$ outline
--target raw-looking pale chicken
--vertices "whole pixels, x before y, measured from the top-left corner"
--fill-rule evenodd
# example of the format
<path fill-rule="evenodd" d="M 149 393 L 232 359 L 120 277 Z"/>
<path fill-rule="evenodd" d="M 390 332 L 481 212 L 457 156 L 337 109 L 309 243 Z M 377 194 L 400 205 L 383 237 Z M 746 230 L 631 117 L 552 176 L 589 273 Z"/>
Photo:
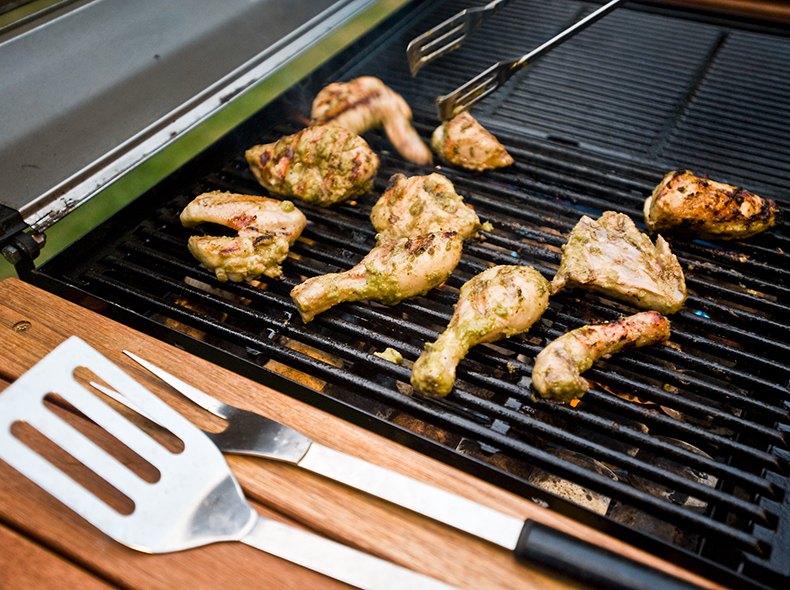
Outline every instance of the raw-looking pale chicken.
<path fill-rule="evenodd" d="M 424 294 L 444 282 L 451 274 L 461 258 L 463 238 L 455 232 L 437 232 L 414 237 L 395 239 L 377 238 L 377 245 L 355 266 L 347 271 L 314 277 L 295 287 L 290 294 L 304 322 L 309 322 L 318 314 L 342 302 L 370 300 L 376 300 L 388 305 L 394 305 L 407 298 Z"/>
<path fill-rule="evenodd" d="M 682 307 L 687 297 L 684 275 L 679 263 L 664 239 L 659 235 L 654 246 L 648 236 L 640 232 L 629 216 L 608 210 L 596 221 L 584 215 L 573 229 L 563 249 L 561 264 L 552 282 L 552 295 L 566 286 L 572 288 L 578 286 L 623 300 L 643 309 L 654 310 L 666 314 L 674 313 Z"/>
<path fill-rule="evenodd" d="M 232 281 L 253 280 L 263 275 L 273 278 L 282 275 L 280 265 L 287 256 L 290 247 L 300 235 L 306 224 L 306 217 L 289 201 L 281 201 L 265 197 L 215 191 L 202 194 L 189 203 L 181 213 L 180 220 L 185 227 L 193 227 L 203 222 L 218 224 L 238 231 L 239 236 L 190 236 L 188 243 L 189 251 L 208 269 L 214 271 L 220 281 Z"/>
<path fill-rule="evenodd" d="M 776 223 L 777 206 L 773 200 L 762 198 L 744 189 L 696 176 L 688 170 L 676 170 L 666 175 L 646 200 L 644 206 L 645 221 L 650 232 L 663 232 L 670 231 L 700 238 L 729 240 L 750 237 L 771 227 Z"/>
<path fill-rule="evenodd" d="M 281 276 L 282 272 L 280 265 L 288 255 L 289 245 L 287 238 L 270 233 L 256 236 L 217 237 L 205 236 L 191 236 L 188 241 L 188 249 L 204 267 L 214 271 L 218 279 L 222 281 L 229 280 L 235 282 L 254 280 L 263 275 L 273 278 Z"/>
<path fill-rule="evenodd" d="M 359 134 L 382 126 L 391 143 L 402 156 L 408 160 L 421 165 L 426 165 L 432 162 L 431 151 L 411 124 L 412 114 L 411 109 L 403 98 L 377 78 L 368 76 L 363 76 L 347 82 L 332 83 L 320 91 L 314 100 L 311 113 L 313 124 L 319 125 L 331 123 L 339 125 Z"/>
<path fill-rule="evenodd" d="M 589 383 L 580 375 L 598 360 L 619 352 L 628 347 L 639 347 L 664 342 L 670 338 L 669 321 L 660 313 L 648 310 L 608 324 L 584 326 L 571 331 L 558 338 L 545 347 L 538 355 L 532 373 L 533 384 L 541 397 L 566 402 L 582 397 L 589 389 Z"/>
<path fill-rule="evenodd" d="M 291 202 L 260 196 L 239 194 L 227 192 L 215 191 L 199 195 L 186 206 L 179 217 L 182 225 L 189 228 L 205 222 L 217 224 L 236 230 L 242 235 L 257 235 L 273 233 L 287 238 L 288 245 L 292 245 L 306 226 L 306 217 Z"/>
<path fill-rule="evenodd" d="M 479 171 L 509 166 L 513 163 L 513 159 L 508 153 L 502 144 L 471 115 L 467 112 L 464 112 L 445 122 L 434 131 L 431 141 L 431 148 L 441 159 L 451 164 L 472 170 Z"/>
<path fill-rule="evenodd" d="M 373 180 L 378 171 L 379 159 L 366 142 L 354 132 L 337 125 L 320 125 L 304 129 L 295 134 L 284 137 L 273 143 L 254 146 L 245 152 L 245 157 L 258 182 L 268 190 L 278 194 L 298 198 L 308 203 L 324 206 L 328 206 L 362 194 L 371 188 Z"/>
<path fill-rule="evenodd" d="M 495 266 L 475 276 L 463 285 L 452 317 L 446 329 L 434 343 L 426 343 L 424 352 L 414 364 L 411 377 L 411 385 L 418 391 L 430 397 L 444 397 L 452 391 L 455 381 L 457 365 L 465 356 L 470 348 L 478 344 L 493 341 L 527 331 L 541 317 L 548 305 L 550 286 L 547 280 L 534 268 L 523 266 Z"/>
<path fill-rule="evenodd" d="M 480 220 L 472 208 L 464 204 L 462 197 L 456 193 L 451 182 L 443 176 L 435 173 L 425 176 L 415 176 L 407 178 L 404 174 L 397 173 L 391 177 L 388 188 L 373 207 L 370 218 L 374 227 L 383 237 L 394 238 L 411 236 L 440 231 L 455 231 L 465 238 L 472 236 L 481 228 Z"/>

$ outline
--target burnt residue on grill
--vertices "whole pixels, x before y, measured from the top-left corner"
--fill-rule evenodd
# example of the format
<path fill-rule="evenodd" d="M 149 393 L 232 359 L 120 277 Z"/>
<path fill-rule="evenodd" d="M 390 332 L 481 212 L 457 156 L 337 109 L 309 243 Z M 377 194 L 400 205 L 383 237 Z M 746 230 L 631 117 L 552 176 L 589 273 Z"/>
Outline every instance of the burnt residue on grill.
<path fill-rule="evenodd" d="M 671 342 L 603 359 L 585 373 L 593 387 L 575 407 L 534 398 L 530 377 L 535 356 L 550 341 L 581 325 L 611 321 L 637 310 L 602 295 L 567 289 L 552 297 L 548 310 L 527 334 L 473 348 L 459 366 L 455 391 L 445 399 L 427 399 L 411 390 L 410 366 L 447 325 L 463 282 L 494 264 L 530 264 L 551 281 L 560 263 L 562 245 L 580 217 L 613 209 L 630 215 L 642 229 L 642 203 L 665 173 L 680 165 L 785 202 L 788 195 L 776 176 L 790 170 L 790 137 L 771 149 L 747 146 L 749 130 L 733 128 L 745 156 L 731 172 L 729 148 L 717 162 L 715 148 L 702 136 L 698 158 L 680 137 L 682 127 L 714 115 L 693 107 L 709 99 L 734 57 L 728 49 L 745 35 L 754 37 L 750 52 L 790 45 L 773 30 L 727 28 L 679 13 L 636 6 L 618 13 L 548 57 L 481 106 L 483 124 L 496 133 L 516 162 L 511 167 L 479 174 L 444 166 L 422 168 L 401 159 L 381 132 L 364 134 L 382 161 L 372 190 L 354 201 L 322 209 L 298 202 L 309 223 L 283 264 L 283 277 L 254 284 L 220 282 L 191 257 L 185 243 L 192 232 L 178 223 L 179 212 L 198 193 L 215 190 L 265 195 L 244 161 L 243 150 L 301 129 L 312 97 L 328 82 L 376 74 L 406 98 L 415 112 L 415 127 L 427 141 L 437 124 L 432 99 L 488 65 L 495 45 L 464 45 L 435 75 L 409 80 L 404 49 L 409 39 L 460 7 L 447 3 L 425 3 L 367 37 L 34 273 L 31 280 L 260 381 L 286 391 L 567 514 L 729 584 L 785 586 L 790 572 L 790 354 L 790 266 L 787 222 L 748 240 L 723 243 L 669 238 L 684 271 L 690 296 L 683 310 L 671 316 Z M 395 173 L 424 174 L 442 172 L 491 229 L 465 243 L 463 259 L 445 285 L 392 307 L 372 302 L 342 304 L 303 324 L 288 293 L 307 277 L 350 269 L 376 244 L 370 209 Z M 542 101 L 533 112 L 523 103 L 551 79 L 559 88 L 575 62 L 649 51 L 622 33 L 613 41 L 612 28 L 635 23 L 684 45 L 657 64 L 651 52 L 644 67 L 667 68 L 683 61 L 678 78 L 657 94 L 650 85 L 637 101 L 643 70 L 630 87 L 621 77 L 612 79 L 602 107 L 579 125 L 574 105 L 604 85 L 592 72 L 583 92 L 568 91 L 566 115 Z M 529 38 L 558 29 L 594 4 L 515 1 L 509 18 L 533 18 Z M 769 93 L 790 89 L 790 71 L 780 70 L 756 108 L 741 104 L 758 127 L 790 125 L 790 111 Z M 514 35 L 501 14 L 486 25 L 503 44 Z M 377 355 L 391 347 L 405 358 L 399 365 Z M 725 120 L 738 119 L 738 106 L 729 101 L 722 107 Z M 535 124 L 519 126 L 533 114 Z"/>

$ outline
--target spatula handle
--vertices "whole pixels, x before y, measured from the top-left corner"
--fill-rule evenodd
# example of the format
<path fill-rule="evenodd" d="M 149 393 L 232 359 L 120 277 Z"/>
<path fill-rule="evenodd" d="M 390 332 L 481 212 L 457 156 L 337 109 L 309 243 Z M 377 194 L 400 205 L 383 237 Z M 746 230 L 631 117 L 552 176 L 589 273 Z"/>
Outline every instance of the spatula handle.
<path fill-rule="evenodd" d="M 314 571 L 364 590 L 450 590 L 454 588 L 442 582 L 322 537 L 273 520 L 259 517 L 257 524 L 242 540 L 246 544 Z"/>

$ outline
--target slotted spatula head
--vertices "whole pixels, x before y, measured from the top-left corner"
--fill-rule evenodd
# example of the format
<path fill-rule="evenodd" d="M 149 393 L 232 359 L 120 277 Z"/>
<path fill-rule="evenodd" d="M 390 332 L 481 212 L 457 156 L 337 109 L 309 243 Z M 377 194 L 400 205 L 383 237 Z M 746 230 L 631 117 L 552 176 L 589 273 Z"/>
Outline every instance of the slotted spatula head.
<path fill-rule="evenodd" d="M 0 394 L 0 457 L 103 532 L 120 542 L 139 551 L 161 553 L 191 548 L 213 542 L 242 539 L 255 525 L 257 514 L 247 502 L 221 453 L 205 434 L 79 338 L 72 336 Z M 81 463 L 134 503 L 131 514 L 122 514 L 32 448 L 17 435 L 15 425 L 34 429 Z M 115 457 L 56 414 L 43 401 L 49 394 L 56 394 L 159 471 L 157 481 L 147 482 Z M 182 441 L 182 452 L 172 452 L 99 398 L 76 379 L 75 372 L 82 366 L 128 398 L 136 406 Z"/>

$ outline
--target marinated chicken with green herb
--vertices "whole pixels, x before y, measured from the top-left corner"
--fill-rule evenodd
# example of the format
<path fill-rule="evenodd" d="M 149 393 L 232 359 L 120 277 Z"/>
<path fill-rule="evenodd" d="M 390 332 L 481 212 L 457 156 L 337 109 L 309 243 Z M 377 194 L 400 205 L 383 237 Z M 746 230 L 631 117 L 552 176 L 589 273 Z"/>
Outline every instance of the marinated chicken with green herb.
<path fill-rule="evenodd" d="M 461 258 L 463 238 L 455 232 L 437 232 L 414 237 L 393 239 L 378 237 L 376 246 L 365 256 L 361 262 L 348 271 L 313 277 L 291 290 L 291 296 L 304 322 L 309 322 L 318 314 L 342 302 L 373 300 L 389 305 L 394 305 L 407 298 L 424 294 L 443 283 L 451 274 Z"/>
<path fill-rule="evenodd" d="M 432 150 L 443 160 L 451 164 L 472 170 L 479 171 L 509 166 L 513 163 L 513 159 L 500 142 L 488 131 L 468 112 L 464 112 L 445 122 L 433 132 L 431 143 Z"/>
<path fill-rule="evenodd" d="M 452 391 L 455 382 L 457 365 L 472 347 L 478 344 L 494 341 L 527 331 L 541 316 L 548 307 L 550 284 L 538 271 L 530 267 L 505 265 L 492 267 L 477 275 L 463 285 L 452 317 L 445 331 L 432 343 L 426 343 L 424 352 L 414 364 L 411 377 L 411 383 L 415 390 L 432 397 L 444 397 Z"/>
<path fill-rule="evenodd" d="M 619 352 L 628 347 L 638 347 L 656 344 L 668 340 L 670 336 L 669 321 L 660 313 L 648 310 L 608 324 L 584 326 L 571 331 L 558 338 L 545 347 L 538 355 L 532 373 L 533 385 L 541 397 L 566 402 L 582 397 L 589 389 L 589 383 L 580 375 L 598 360 Z"/>
<path fill-rule="evenodd" d="M 644 206 L 645 221 L 650 232 L 671 232 L 688 235 L 696 238 L 729 240 L 750 237 L 771 227 L 776 224 L 777 207 L 774 201 L 760 197 L 744 189 L 700 177 L 687 170 L 676 170 L 666 175 L 646 200 Z"/>
<path fill-rule="evenodd" d="M 392 144 L 403 157 L 412 162 L 422 165 L 433 163 L 431 151 L 411 124 L 412 112 L 403 97 L 388 87 L 375 77 L 363 76 L 347 82 L 332 83 L 320 91 L 313 102 L 311 114 L 313 124 L 320 125 L 332 123 L 361 134 L 381 126 Z"/>
<path fill-rule="evenodd" d="M 221 225 L 237 231 L 238 236 L 190 236 L 188 243 L 189 250 L 204 266 L 215 273 L 219 280 L 236 282 L 253 280 L 263 275 L 273 278 L 281 275 L 281 263 L 287 256 L 290 247 L 300 235 L 306 224 L 306 217 L 289 201 L 282 201 L 260 196 L 215 191 L 199 195 L 185 207 L 180 216 L 181 223 L 186 227 L 193 227 L 203 223 L 211 223 Z"/>
<path fill-rule="evenodd" d="M 373 207 L 370 218 L 373 225 L 381 236 L 391 238 L 405 237 L 440 231 L 455 231 L 465 238 L 472 236 L 481 228 L 480 220 L 474 210 L 463 202 L 463 198 L 457 194 L 451 182 L 443 176 L 435 173 L 425 176 L 407 177 L 399 173 L 391 177 L 388 188 Z"/>
<path fill-rule="evenodd" d="M 319 125 L 304 129 L 295 134 L 284 137 L 273 143 L 255 146 L 246 151 L 245 156 L 252 171 L 259 183 L 268 190 L 281 195 L 298 198 L 308 203 L 325 207 L 361 195 L 370 189 L 378 170 L 379 159 L 366 142 L 355 133 L 339 125 Z"/>
<path fill-rule="evenodd" d="M 580 287 L 626 301 L 642 309 L 654 310 L 666 314 L 675 313 L 682 307 L 687 297 L 684 275 L 676 256 L 672 253 L 666 241 L 659 235 L 654 246 L 648 236 L 639 231 L 632 220 L 626 215 L 607 210 L 597 221 L 584 215 L 573 229 L 563 249 L 561 264 L 552 282 L 552 295 L 565 288 Z"/>

